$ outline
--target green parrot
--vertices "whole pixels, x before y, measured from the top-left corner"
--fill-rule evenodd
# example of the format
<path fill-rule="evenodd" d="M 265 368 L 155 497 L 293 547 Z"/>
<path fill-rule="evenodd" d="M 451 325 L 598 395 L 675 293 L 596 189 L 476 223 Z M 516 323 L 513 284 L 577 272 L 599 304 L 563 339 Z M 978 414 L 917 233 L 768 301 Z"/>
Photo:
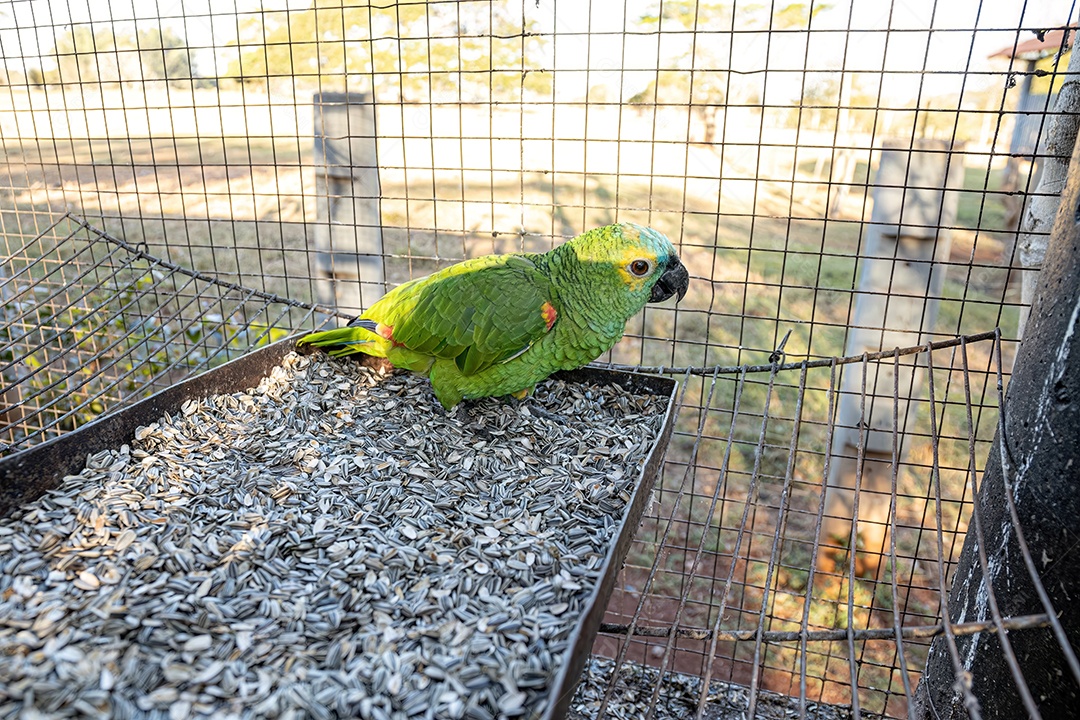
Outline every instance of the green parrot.
<path fill-rule="evenodd" d="M 676 294 L 679 302 L 687 291 L 689 276 L 669 239 L 655 229 L 627 223 L 593 229 L 543 254 L 523 253 L 477 257 L 395 287 L 345 327 L 306 335 L 298 343 L 324 347 L 334 356 L 362 353 L 387 359 L 395 366 L 428 375 L 436 398 L 447 411 L 463 400 L 508 395 L 524 398 L 536 384 L 554 372 L 582 367 L 611 348 L 623 335 L 626 322 L 649 302 L 661 302 Z"/>

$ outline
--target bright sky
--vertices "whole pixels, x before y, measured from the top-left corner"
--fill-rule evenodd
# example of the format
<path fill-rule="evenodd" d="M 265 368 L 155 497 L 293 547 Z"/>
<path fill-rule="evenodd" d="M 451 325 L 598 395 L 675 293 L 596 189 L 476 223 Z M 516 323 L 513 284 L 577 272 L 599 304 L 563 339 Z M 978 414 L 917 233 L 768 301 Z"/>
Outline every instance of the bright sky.
<path fill-rule="evenodd" d="M 1017 28 L 1043 28 L 1077 20 L 1076 0 L 833 0 L 831 6 L 814 17 L 812 33 L 788 33 L 771 41 L 767 32 L 740 35 L 730 58 L 730 70 L 754 74 L 763 70 L 839 70 L 945 72 L 944 76 L 929 75 L 922 79 L 924 96 L 959 91 L 962 70 L 1001 69 L 1001 60 L 992 65 L 987 56 L 1018 41 Z M 625 12 L 622 0 L 593 0 L 590 14 L 578 11 L 579 3 L 562 3 L 556 12 L 554 0 L 541 0 L 539 21 L 561 33 L 554 48 L 556 69 L 588 67 L 600 72 L 589 80 L 591 85 L 605 79 L 604 71 L 614 68 L 655 68 L 658 56 L 656 39 L 618 35 L 647 11 L 656 12 L 658 1 L 627 0 Z M 767 102 L 780 102 L 797 95 L 801 77 L 794 73 L 770 73 Z M 886 91 L 907 96 L 918 90 L 918 75 L 891 77 Z M 1019 41 L 1032 37 L 1031 31 L 1020 32 Z M 785 7 L 787 0 L 773 0 L 774 7 Z M 969 83 L 987 81 L 974 77 Z M 741 4 L 761 4 L 741 0 Z M 577 35 L 591 31 L 593 36 Z"/>
<path fill-rule="evenodd" d="M 960 71 L 990 69 L 987 55 L 1016 41 L 1018 27 L 1034 29 L 1077 20 L 1076 0 L 831 0 L 833 5 L 815 17 L 812 29 L 829 32 L 736 35 L 736 45 L 717 54 L 734 71 L 759 76 L 763 67 L 771 70 L 846 70 L 930 72 L 924 78 L 916 74 L 891 76 L 886 90 L 909 96 L 921 87 L 924 96 L 956 91 L 962 79 Z M 649 80 L 661 54 L 665 63 L 686 49 L 667 42 L 661 49 L 655 36 L 624 35 L 646 11 L 656 12 L 658 0 L 591 0 L 591 12 L 583 12 L 584 2 L 562 0 L 556 10 L 556 0 L 523 0 L 522 8 L 545 31 L 556 31 L 556 40 L 547 47 L 556 70 L 562 70 L 557 88 L 567 98 L 583 96 L 588 85 L 607 84 L 618 98 L 620 79 L 624 98 L 640 90 Z M 16 67 L 18 57 L 32 58 L 51 49 L 54 36 L 70 23 L 160 20 L 185 36 L 191 45 L 205 47 L 196 56 L 197 68 L 210 72 L 216 51 L 236 36 L 235 9 L 252 10 L 252 0 L 38 0 L 5 3 L 0 0 L 0 56 Z M 783 102 L 797 95 L 801 77 L 798 73 L 770 72 L 765 85 L 767 102 Z M 310 0 L 278 0 L 267 5 L 307 7 Z M 616 71 L 619 67 L 634 71 L 621 76 Z M 786 6 L 786 0 L 774 0 L 778 7 Z M 1032 37 L 1025 30 L 1018 39 Z M 985 81 L 973 76 L 969 83 Z"/>

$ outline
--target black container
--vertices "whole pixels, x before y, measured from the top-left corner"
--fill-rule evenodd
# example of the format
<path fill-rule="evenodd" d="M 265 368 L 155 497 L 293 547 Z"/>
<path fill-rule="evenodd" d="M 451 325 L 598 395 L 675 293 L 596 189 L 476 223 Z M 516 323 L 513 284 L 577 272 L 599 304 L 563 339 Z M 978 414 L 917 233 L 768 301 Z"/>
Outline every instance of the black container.
<path fill-rule="evenodd" d="M 613 384 L 636 393 L 647 393 L 669 398 L 665 416 L 653 446 L 648 454 L 630 499 L 623 511 L 614 540 L 606 552 L 601 574 L 588 599 L 572 633 L 564 661 L 549 689 L 549 703 L 542 720 L 557 720 L 565 717 L 604 615 L 617 577 L 653 492 L 670 438 L 675 419 L 677 382 L 667 377 L 612 371 L 587 367 L 572 371 L 558 373 L 554 376 L 565 381 L 602 385 Z"/>
<path fill-rule="evenodd" d="M 173 386 L 139 402 L 98 419 L 72 432 L 0 460 L 0 516 L 6 516 L 23 503 L 33 500 L 59 484 L 66 475 L 78 473 L 85 467 L 87 456 L 131 441 L 137 428 L 155 422 L 165 413 L 176 413 L 187 400 L 244 390 L 255 386 L 290 352 L 296 350 L 294 337 L 255 351 Z M 565 717 L 607 606 L 613 587 L 654 487 L 671 434 L 675 413 L 677 382 L 672 378 L 587 368 L 558 373 L 555 377 L 570 382 L 605 385 L 618 385 L 630 391 L 666 397 L 668 401 L 665 417 L 655 442 L 647 456 L 634 490 L 619 520 L 617 533 L 607 551 L 598 582 L 593 588 L 573 631 L 563 663 L 549 687 L 549 704 L 540 718 L 554 720 Z"/>

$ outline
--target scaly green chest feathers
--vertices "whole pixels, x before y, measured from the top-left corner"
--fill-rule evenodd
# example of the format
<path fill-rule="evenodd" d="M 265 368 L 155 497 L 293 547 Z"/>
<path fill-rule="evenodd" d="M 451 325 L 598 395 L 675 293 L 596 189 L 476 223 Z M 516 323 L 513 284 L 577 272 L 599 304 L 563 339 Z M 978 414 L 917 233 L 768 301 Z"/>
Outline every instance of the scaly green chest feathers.
<path fill-rule="evenodd" d="M 583 366 L 610 348 L 622 335 L 626 322 L 648 302 L 660 302 L 676 294 L 680 300 L 686 292 L 689 277 L 669 239 L 652 229 L 630 223 L 593 229 L 544 254 L 517 254 L 483 257 L 465 261 L 395 288 L 344 328 L 309 334 L 298 342 L 327 348 L 334 356 L 361 353 L 387 358 L 394 365 L 427 374 L 438 399 L 447 410 L 462 400 L 511 394 L 522 396 L 554 371 Z"/>

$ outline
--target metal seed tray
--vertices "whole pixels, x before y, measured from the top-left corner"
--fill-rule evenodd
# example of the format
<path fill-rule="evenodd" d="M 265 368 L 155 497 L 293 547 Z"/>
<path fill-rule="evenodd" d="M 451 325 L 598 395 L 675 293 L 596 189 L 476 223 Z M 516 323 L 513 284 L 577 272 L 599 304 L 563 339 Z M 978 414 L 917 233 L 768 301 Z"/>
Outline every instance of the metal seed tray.
<path fill-rule="evenodd" d="M 289 353 L 296 349 L 294 337 L 258 350 L 178 384 L 130 406 L 96 420 L 68 434 L 0 460 L 0 516 L 8 515 L 21 504 L 34 499 L 61 483 L 64 476 L 81 472 L 89 455 L 127 443 L 133 438 L 137 428 L 153 423 L 166 413 L 176 413 L 186 401 L 255 387 Z M 611 543 L 607 550 L 599 577 L 586 600 L 569 639 L 562 664 L 549 685 L 549 702 L 541 717 L 546 720 L 565 717 L 602 619 L 617 576 L 652 492 L 672 431 L 677 383 L 670 378 L 588 368 L 559 373 L 555 377 L 569 382 L 618 385 L 629 391 L 667 398 L 666 412 L 656 439 L 647 456 L 628 503 L 624 507 Z"/>

